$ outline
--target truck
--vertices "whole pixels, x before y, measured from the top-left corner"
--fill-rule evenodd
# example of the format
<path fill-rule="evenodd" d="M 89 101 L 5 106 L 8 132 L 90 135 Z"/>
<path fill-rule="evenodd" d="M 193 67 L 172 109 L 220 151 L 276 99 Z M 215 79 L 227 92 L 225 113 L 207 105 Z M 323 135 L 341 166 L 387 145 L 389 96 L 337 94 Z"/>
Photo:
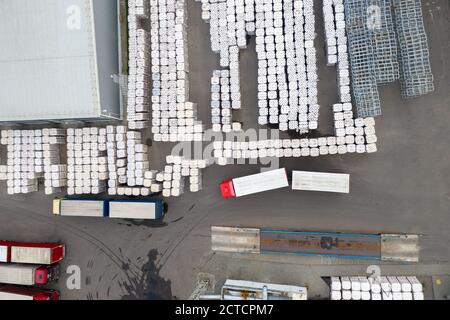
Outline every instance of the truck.
<path fill-rule="evenodd" d="M 165 204 L 162 200 L 94 200 L 72 199 L 55 199 L 53 202 L 53 213 L 58 216 L 67 217 L 98 217 L 125 219 L 148 220 L 158 220 L 163 218 L 167 208 Z"/>
<path fill-rule="evenodd" d="M 37 288 L 29 287 L 25 287 L 6 285 L 0 285 L 0 301 L 5 300 L 29 300 L 42 301 L 59 300 L 60 296 L 59 292 L 55 290 L 49 290 Z"/>
<path fill-rule="evenodd" d="M 49 265 L 56 264 L 65 258 L 65 245 L 57 243 L 46 243 L 24 242 L 19 242 L 0 240 L 0 262 L 9 263 L 34 264 L 43 265 Z"/>
<path fill-rule="evenodd" d="M 317 172 L 301 171 L 293 171 L 292 180 L 292 190 L 313 191 L 343 193 L 348 194 L 350 191 L 350 175 L 346 174 L 332 173 Z"/>
<path fill-rule="evenodd" d="M 45 265 L 32 265 L 10 264 L 6 264 L 0 263 L 0 283 L 5 284 L 21 285 L 25 286 L 44 285 L 57 280 L 59 276 L 59 267 L 56 265 L 47 266 Z"/>
<path fill-rule="evenodd" d="M 289 185 L 286 169 L 282 168 L 248 176 L 227 180 L 221 183 L 220 187 L 223 198 L 227 199 L 241 197 L 262 192 L 288 187 Z"/>

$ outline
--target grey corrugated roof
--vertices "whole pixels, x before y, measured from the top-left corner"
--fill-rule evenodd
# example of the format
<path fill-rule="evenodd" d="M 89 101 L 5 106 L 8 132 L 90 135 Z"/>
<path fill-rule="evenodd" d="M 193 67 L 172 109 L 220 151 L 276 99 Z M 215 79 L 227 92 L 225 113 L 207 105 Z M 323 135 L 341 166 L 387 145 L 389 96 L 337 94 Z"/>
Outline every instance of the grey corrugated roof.
<path fill-rule="evenodd" d="M 10 121 L 54 119 L 94 118 L 102 115 L 99 99 L 95 41 L 93 28 L 92 0 L 0 0 L 0 121 Z M 70 18 L 76 16 L 79 11 L 81 20 L 80 29 L 73 28 Z"/>

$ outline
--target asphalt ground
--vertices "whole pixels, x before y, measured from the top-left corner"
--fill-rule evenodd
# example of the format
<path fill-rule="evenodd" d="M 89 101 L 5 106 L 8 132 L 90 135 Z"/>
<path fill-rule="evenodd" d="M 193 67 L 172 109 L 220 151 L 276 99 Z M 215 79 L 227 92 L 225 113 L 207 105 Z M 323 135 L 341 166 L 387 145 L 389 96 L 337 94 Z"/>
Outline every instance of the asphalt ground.
<path fill-rule="evenodd" d="M 6 186 L 2 183 L 0 199 L 0 238 L 21 241 L 63 241 L 67 247 L 67 257 L 62 265 L 63 270 L 72 265 L 79 266 L 81 271 L 81 289 L 72 291 L 66 287 L 67 273 L 54 287 L 61 291 L 63 299 L 156 299 L 187 298 L 193 291 L 199 271 L 214 274 L 219 286 L 226 278 L 283 283 L 308 286 L 313 297 L 326 297 L 328 291 L 321 276 L 345 274 L 364 274 L 369 262 L 285 256 L 278 257 L 213 254 L 210 249 L 210 229 L 212 225 L 220 225 L 295 230 L 376 233 L 407 233 L 422 234 L 421 262 L 413 265 L 381 264 L 387 274 L 418 274 L 425 276 L 449 274 L 450 249 L 450 190 L 449 186 L 450 160 L 449 144 L 450 128 L 450 69 L 448 59 L 450 48 L 450 9 L 448 0 L 423 1 L 424 16 L 428 37 L 436 89 L 434 93 L 417 99 L 402 100 L 398 83 L 380 87 L 383 115 L 377 119 L 378 154 L 330 156 L 319 158 L 282 159 L 280 165 L 289 169 L 349 173 L 351 177 L 351 193 L 346 195 L 300 192 L 285 189 L 233 200 L 221 200 L 218 184 L 224 179 L 260 172 L 260 165 L 213 166 L 204 171 L 203 191 L 197 195 L 188 193 L 181 197 L 168 199 L 169 211 L 163 222 L 145 223 L 118 220 L 53 217 L 51 198 L 40 193 L 11 197 L 6 195 Z M 218 67 L 218 57 L 210 51 L 209 26 L 200 19 L 200 3 L 188 0 L 191 100 L 198 103 L 200 119 L 209 124 L 209 83 L 212 70 Z M 253 39 L 248 49 L 241 53 L 243 110 L 238 115 L 247 129 L 256 125 L 256 64 Z M 324 67 L 324 53 L 319 49 L 319 102 L 321 106 L 320 135 L 331 134 L 331 105 L 337 101 L 335 69 Z M 172 144 L 154 143 L 152 150 L 152 165 L 162 170 L 165 156 L 171 152 Z M 323 39 L 319 29 L 318 50 Z"/>

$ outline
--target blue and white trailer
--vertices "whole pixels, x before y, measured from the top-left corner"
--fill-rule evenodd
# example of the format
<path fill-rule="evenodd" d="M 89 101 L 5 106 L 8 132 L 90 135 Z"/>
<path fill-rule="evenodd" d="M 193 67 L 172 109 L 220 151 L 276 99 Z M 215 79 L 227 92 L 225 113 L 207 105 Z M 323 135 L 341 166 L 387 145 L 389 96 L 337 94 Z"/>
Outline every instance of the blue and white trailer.
<path fill-rule="evenodd" d="M 149 220 L 158 220 L 163 218 L 164 214 L 164 205 L 163 201 L 159 200 L 114 200 L 109 202 L 109 217 L 112 218 L 126 219 Z"/>
<path fill-rule="evenodd" d="M 165 210 L 165 203 L 161 200 L 101 200 L 79 199 L 55 199 L 53 203 L 53 213 L 56 215 L 66 217 L 95 217 L 99 218 L 106 217 L 120 219 L 153 220 L 158 220 L 163 218 Z"/>

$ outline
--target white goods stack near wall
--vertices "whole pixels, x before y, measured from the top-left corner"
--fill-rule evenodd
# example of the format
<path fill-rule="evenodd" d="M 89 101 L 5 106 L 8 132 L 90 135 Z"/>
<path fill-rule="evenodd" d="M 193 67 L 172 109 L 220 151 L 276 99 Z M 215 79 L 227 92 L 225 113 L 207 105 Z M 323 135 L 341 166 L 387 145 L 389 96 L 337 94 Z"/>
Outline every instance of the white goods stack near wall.
<path fill-rule="evenodd" d="M 334 300 L 424 300 L 423 285 L 415 276 L 391 276 L 375 278 L 367 277 L 360 277 L 354 276 L 348 277 L 344 276 L 342 277 L 331 277 L 331 299 Z"/>
<path fill-rule="evenodd" d="M 35 130 L 1 130 L 1 144 L 7 146 L 7 164 L 0 167 L 0 179 L 7 181 L 7 191 L 9 195 L 18 194 L 25 194 L 38 191 L 38 179 L 44 178 L 46 194 L 53 194 L 61 191 L 61 188 L 66 186 L 66 166 L 61 164 L 60 153 L 60 146 L 66 142 L 64 130 L 60 129 L 39 129 Z"/>
<path fill-rule="evenodd" d="M 92 194 L 97 195 L 106 191 L 106 181 L 108 178 L 106 151 L 106 130 L 103 128 L 91 127 L 93 128 L 73 129 L 67 129 L 67 142 L 68 180 L 68 188 L 67 193 L 70 195 Z"/>
<path fill-rule="evenodd" d="M 138 0 L 130 0 L 128 3 L 128 18 L 129 48 L 129 59 L 128 64 L 129 68 L 127 102 L 128 100 L 127 113 L 128 126 L 131 130 L 135 129 L 140 130 L 148 127 L 149 97 L 149 92 L 148 79 L 150 71 L 149 42 L 149 33 L 142 27 L 140 19 L 148 17 L 149 11 L 149 6 L 148 1 Z"/>
<path fill-rule="evenodd" d="M 197 120 L 197 105 L 189 101 L 189 68 L 187 42 L 187 12 L 185 0 L 178 0 L 164 1 L 150 0 L 151 45 L 151 75 L 153 83 L 151 91 L 152 113 L 152 132 L 155 141 L 169 142 L 186 141 L 202 141 L 204 128 L 202 122 Z"/>

